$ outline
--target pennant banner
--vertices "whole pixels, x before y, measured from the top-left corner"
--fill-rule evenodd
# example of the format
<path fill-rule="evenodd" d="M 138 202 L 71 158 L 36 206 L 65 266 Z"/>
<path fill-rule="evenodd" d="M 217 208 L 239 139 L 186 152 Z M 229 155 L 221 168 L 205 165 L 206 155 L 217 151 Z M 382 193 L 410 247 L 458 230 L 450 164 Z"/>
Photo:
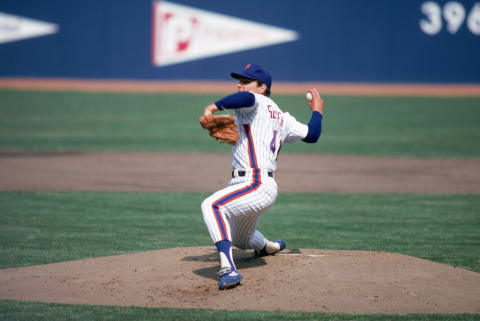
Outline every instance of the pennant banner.
<path fill-rule="evenodd" d="M 251 49 L 261 47 L 297 40 L 299 35 L 294 31 L 237 18 L 181 5 L 175 4 L 165 1 L 158 1 L 153 3 L 152 38 L 152 64 L 158 66 L 163 66 Z"/>
<path fill-rule="evenodd" d="M 0 44 L 3 43 L 21 40 L 25 39 L 53 34 L 59 31 L 58 25 L 46 22 L 41 21 L 18 16 L 4 13 L 0 13 Z"/>

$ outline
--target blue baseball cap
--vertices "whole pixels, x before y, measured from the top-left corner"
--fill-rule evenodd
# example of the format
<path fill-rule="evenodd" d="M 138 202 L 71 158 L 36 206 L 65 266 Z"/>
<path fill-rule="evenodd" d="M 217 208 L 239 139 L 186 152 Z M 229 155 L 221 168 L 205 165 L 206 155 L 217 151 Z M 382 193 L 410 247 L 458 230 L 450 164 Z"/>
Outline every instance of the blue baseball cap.
<path fill-rule="evenodd" d="M 258 65 L 254 64 L 247 64 L 241 72 L 235 73 L 232 72 L 231 75 L 233 78 L 238 79 L 241 77 L 249 79 L 257 80 L 266 85 L 269 90 L 271 87 L 272 81 L 270 73 L 262 67 Z"/>

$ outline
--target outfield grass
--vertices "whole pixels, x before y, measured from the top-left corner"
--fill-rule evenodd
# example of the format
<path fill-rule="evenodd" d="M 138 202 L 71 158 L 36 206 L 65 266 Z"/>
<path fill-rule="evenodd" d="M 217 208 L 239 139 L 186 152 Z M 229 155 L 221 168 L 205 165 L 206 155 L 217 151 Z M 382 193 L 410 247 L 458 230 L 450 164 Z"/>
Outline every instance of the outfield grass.
<path fill-rule="evenodd" d="M 214 142 L 199 125 L 198 118 L 205 106 L 220 97 L 214 95 L 106 93 L 56 92 L 0 90 L 0 149 L 79 150 L 148 150 L 171 151 L 229 151 L 229 147 Z M 297 144 L 285 146 L 281 153 L 316 153 L 459 158 L 480 157 L 480 98 L 377 97 L 325 96 L 326 104 L 321 142 L 315 145 Z M 303 95 L 274 95 L 273 97 L 284 110 L 288 111 L 301 121 L 308 122 L 310 114 Z"/>
<path fill-rule="evenodd" d="M 40 264 L 150 250 L 178 247 L 212 245 L 200 211 L 201 201 L 208 195 L 204 193 L 50 192 L 0 192 L 0 268 Z M 400 253 L 448 264 L 480 272 L 480 214 L 480 195 L 460 195 L 452 196 L 430 195 L 358 195 L 318 194 L 281 194 L 273 208 L 261 217 L 259 229 L 273 239 L 281 238 L 286 240 L 289 248 L 302 248 L 383 251 Z"/>

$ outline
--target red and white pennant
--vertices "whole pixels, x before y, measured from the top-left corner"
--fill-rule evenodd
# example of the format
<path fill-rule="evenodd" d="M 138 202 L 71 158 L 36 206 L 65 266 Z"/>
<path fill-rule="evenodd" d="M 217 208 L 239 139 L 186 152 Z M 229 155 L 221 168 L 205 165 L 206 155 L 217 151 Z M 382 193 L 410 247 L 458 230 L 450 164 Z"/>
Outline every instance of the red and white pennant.
<path fill-rule="evenodd" d="M 153 5 L 152 40 L 152 64 L 158 66 L 163 66 L 251 49 L 261 47 L 298 40 L 297 32 L 290 30 L 254 22 L 173 3 L 166 1 L 155 1 Z"/>

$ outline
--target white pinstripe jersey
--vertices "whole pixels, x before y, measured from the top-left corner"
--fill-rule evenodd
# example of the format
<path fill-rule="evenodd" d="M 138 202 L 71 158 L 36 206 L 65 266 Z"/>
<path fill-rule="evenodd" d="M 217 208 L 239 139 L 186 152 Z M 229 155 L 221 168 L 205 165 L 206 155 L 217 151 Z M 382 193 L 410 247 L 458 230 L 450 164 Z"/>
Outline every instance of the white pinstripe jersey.
<path fill-rule="evenodd" d="M 282 112 L 275 102 L 270 98 L 260 94 L 253 93 L 255 97 L 255 103 L 252 107 L 235 109 L 235 117 L 240 133 L 240 138 L 238 144 L 232 147 L 232 169 L 251 168 L 258 168 L 276 171 L 276 160 L 282 144 L 287 143 L 293 143 L 306 137 L 308 132 L 308 126 L 299 122 L 287 112 Z"/>

